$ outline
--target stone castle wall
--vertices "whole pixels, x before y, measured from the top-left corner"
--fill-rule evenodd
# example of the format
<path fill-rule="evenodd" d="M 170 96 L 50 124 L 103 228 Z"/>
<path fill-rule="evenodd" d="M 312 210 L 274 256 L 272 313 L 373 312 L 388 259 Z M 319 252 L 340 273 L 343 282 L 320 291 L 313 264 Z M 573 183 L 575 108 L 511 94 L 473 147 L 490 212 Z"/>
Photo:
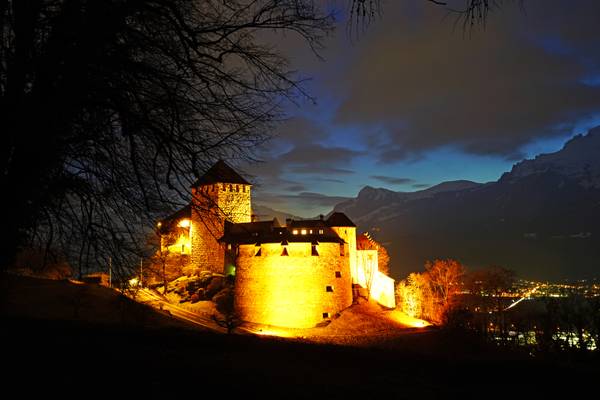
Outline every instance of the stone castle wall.
<path fill-rule="evenodd" d="M 217 241 L 223 236 L 225 220 L 236 223 L 251 222 L 251 185 L 216 183 L 217 184 L 204 185 L 192 190 L 192 219 L 190 233 L 192 246 L 191 265 L 199 270 L 205 270 L 217 273 L 222 273 L 224 268 L 224 245 Z"/>
<path fill-rule="evenodd" d="M 350 269 L 352 277 L 353 278 L 352 283 L 357 283 L 356 278 L 358 273 L 357 270 L 357 255 L 356 232 L 356 227 L 332 227 L 336 234 L 346 242 L 346 249 L 349 255 L 350 265 Z"/>
<path fill-rule="evenodd" d="M 278 243 L 268 243 L 260 246 L 250 245 L 240 245 L 237 261 L 235 292 L 235 303 L 236 311 L 243 320 L 277 326 L 303 328 L 312 327 L 348 307 L 352 304 L 352 282 L 349 253 L 347 250 L 344 256 L 340 256 L 340 245 L 336 243 L 320 243 L 317 247 L 318 256 L 312 256 L 311 243 L 290 243 L 287 247 L 288 256 L 282 256 L 283 246 Z M 260 256 L 255 255 L 260 248 Z"/>

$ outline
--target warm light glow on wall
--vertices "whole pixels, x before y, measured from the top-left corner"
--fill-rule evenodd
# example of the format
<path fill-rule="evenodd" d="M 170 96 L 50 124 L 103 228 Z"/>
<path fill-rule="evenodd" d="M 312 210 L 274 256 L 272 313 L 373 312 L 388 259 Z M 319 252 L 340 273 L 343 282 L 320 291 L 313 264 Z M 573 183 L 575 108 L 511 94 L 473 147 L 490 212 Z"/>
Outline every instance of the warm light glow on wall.
<path fill-rule="evenodd" d="M 240 245 L 240 251 L 236 273 L 235 297 L 236 309 L 242 319 L 272 326 L 299 328 L 311 328 L 323 321 L 323 314 L 333 315 L 351 305 L 352 301 L 351 281 L 349 274 L 349 266 L 346 258 L 345 265 L 339 257 L 338 243 L 320 243 L 320 254 L 318 258 L 311 255 L 311 243 L 302 242 L 298 243 L 292 242 L 287 246 L 288 255 L 282 263 L 280 243 L 262 243 L 262 258 L 252 256 L 254 245 Z M 344 271 L 345 282 L 334 276 L 336 270 Z M 327 291 L 328 286 L 333 288 L 335 282 L 335 291 Z"/>
<path fill-rule="evenodd" d="M 182 233 L 174 244 L 169 245 L 166 249 L 169 253 L 178 254 L 191 255 L 191 240 L 189 236 L 183 233 Z"/>
<path fill-rule="evenodd" d="M 181 228 L 189 228 L 190 226 L 190 220 L 188 219 L 183 219 L 179 221 L 177 226 Z"/>

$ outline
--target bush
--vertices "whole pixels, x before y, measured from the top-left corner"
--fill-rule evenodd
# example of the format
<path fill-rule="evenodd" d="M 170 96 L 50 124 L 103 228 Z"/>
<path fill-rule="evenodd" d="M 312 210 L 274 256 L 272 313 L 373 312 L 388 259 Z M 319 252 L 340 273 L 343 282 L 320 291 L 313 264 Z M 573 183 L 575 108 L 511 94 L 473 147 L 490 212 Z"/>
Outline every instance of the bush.
<path fill-rule="evenodd" d="M 210 282 L 206 288 L 205 294 L 206 298 L 211 298 L 216 294 L 223 289 L 225 280 L 224 277 L 220 276 L 213 276 Z"/>

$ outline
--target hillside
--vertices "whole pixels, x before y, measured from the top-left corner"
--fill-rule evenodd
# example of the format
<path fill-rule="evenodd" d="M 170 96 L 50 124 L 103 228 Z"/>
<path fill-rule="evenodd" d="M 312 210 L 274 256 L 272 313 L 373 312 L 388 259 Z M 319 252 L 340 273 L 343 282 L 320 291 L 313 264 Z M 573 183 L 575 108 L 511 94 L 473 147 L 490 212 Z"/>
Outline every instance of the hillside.
<path fill-rule="evenodd" d="M 204 395 L 252 398 L 408 398 L 471 397 L 496 387 L 501 376 L 503 392 L 537 396 L 542 392 L 555 393 L 567 380 L 571 396 L 586 388 L 598 372 L 594 362 L 564 365 L 559 362 L 530 359 L 528 355 L 490 347 L 467 335 L 434 330 L 421 334 L 401 336 L 384 348 L 322 345 L 276 339 L 268 336 L 226 335 L 166 324 L 148 314 L 144 323 L 110 318 L 109 314 L 120 314 L 110 290 L 96 286 L 70 286 L 67 282 L 18 279 L 9 282 L 3 278 L 0 292 L 2 300 L 0 338 L 4 344 L 3 361 L 7 367 L 3 374 L 5 391 L 24 397 L 40 391 L 44 396 L 86 393 L 156 397 L 160 394 L 194 396 Z M 70 306 L 81 294 L 87 301 L 85 317 L 72 317 Z M 543 388 L 538 387 L 541 377 L 550 382 Z M 140 310 L 148 311 L 147 307 L 138 304 Z M 65 314 L 55 313 L 64 308 Z M 510 372 L 510 379 L 503 379 Z"/>
<path fill-rule="evenodd" d="M 519 162 L 496 182 L 484 184 L 447 182 L 419 192 L 405 193 L 367 187 L 361 190 L 356 198 L 336 205 L 334 210 L 344 212 L 357 223 L 359 230 L 370 230 L 375 238 L 386 245 L 391 256 L 392 276 L 401 277 L 412 271 L 421 270 L 425 260 L 449 257 L 455 258 L 474 268 L 495 264 L 514 269 L 522 277 L 542 279 L 581 278 L 597 276 L 600 271 L 600 161 L 600 127 L 592 130 L 586 135 L 580 135 L 567 142 L 562 150 Z"/>

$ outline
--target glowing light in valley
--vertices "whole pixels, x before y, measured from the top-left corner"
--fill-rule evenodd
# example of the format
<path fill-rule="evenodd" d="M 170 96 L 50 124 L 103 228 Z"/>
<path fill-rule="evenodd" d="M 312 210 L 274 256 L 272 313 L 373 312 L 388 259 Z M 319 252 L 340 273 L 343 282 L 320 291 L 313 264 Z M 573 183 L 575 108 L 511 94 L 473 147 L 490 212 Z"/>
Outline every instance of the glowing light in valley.
<path fill-rule="evenodd" d="M 540 286 L 537 286 L 535 287 L 524 294 L 521 298 L 504 309 L 504 311 L 506 311 L 512 308 L 524 300 L 530 297 L 539 287 Z"/>

